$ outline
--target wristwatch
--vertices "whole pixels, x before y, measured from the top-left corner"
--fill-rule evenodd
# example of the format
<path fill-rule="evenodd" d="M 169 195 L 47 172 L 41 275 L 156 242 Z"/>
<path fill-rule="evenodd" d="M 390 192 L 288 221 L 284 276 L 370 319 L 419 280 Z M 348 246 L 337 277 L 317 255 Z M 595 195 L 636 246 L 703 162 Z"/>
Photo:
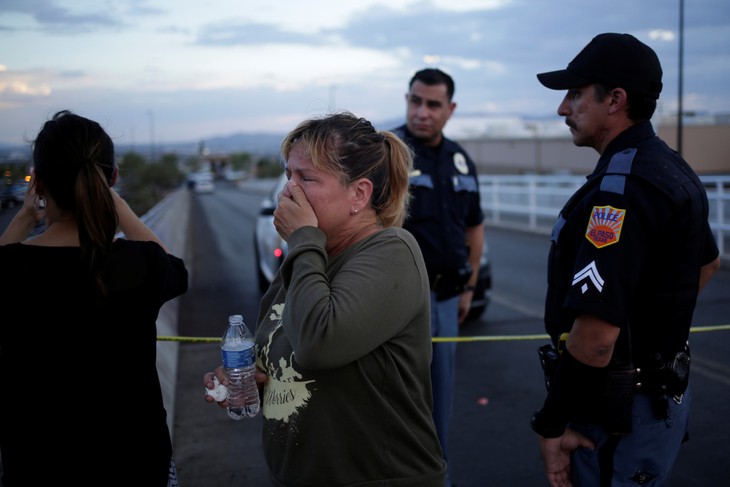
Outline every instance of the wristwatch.
<path fill-rule="evenodd" d="M 464 289 L 464 292 L 472 292 L 472 293 L 476 291 L 476 286 L 466 285 Z"/>

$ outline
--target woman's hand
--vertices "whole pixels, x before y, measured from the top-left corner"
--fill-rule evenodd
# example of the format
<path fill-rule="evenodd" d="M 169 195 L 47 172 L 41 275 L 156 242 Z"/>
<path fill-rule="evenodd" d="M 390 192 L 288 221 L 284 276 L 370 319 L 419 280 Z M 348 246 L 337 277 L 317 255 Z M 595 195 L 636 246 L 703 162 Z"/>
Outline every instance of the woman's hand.
<path fill-rule="evenodd" d="M 114 189 L 110 188 L 109 190 L 112 196 L 117 214 L 119 225 L 119 229 L 124 233 L 124 237 L 128 240 L 145 241 L 152 241 L 157 243 L 169 254 L 171 253 L 162 240 L 148 227 L 140 219 L 133 211 L 128 204 Z"/>
<path fill-rule="evenodd" d="M 216 371 L 206 373 L 203 378 L 203 384 L 205 388 L 205 401 L 209 403 L 215 402 L 222 408 L 227 408 L 228 404 L 227 401 L 227 397 L 220 401 L 218 401 L 210 394 L 217 386 L 215 380 L 216 378 L 220 386 L 228 388 L 229 382 L 221 365 L 214 370 Z"/>
<path fill-rule="evenodd" d="M 205 401 L 209 403 L 215 402 L 222 408 L 227 408 L 228 404 L 225 398 L 220 401 L 216 401 L 215 397 L 210 393 L 220 386 L 217 386 L 216 379 L 219 385 L 228 388 L 229 382 L 221 365 L 214 370 L 216 371 L 206 373 L 203 378 L 203 384 L 205 388 Z M 254 378 L 260 391 L 264 385 L 268 380 L 268 376 L 264 371 L 259 368 L 256 368 Z"/>
<path fill-rule="evenodd" d="M 45 199 L 36 193 L 36 183 L 33 170 L 31 167 L 29 182 L 22 206 L 18 213 L 22 213 L 25 218 L 32 219 L 36 225 L 42 222 L 46 214 L 46 207 L 47 203 Z"/>
<path fill-rule="evenodd" d="M 279 196 L 277 207 L 274 212 L 274 225 L 278 233 L 284 241 L 287 241 L 289 236 L 296 230 L 304 226 L 318 226 L 318 219 L 307 199 L 305 194 L 300 185 L 293 180 L 289 180 L 283 191 Z"/>
<path fill-rule="evenodd" d="M 254 375 L 256 383 L 260 391 L 262 389 L 265 384 L 268 380 L 268 375 L 264 371 L 257 367 Z"/>

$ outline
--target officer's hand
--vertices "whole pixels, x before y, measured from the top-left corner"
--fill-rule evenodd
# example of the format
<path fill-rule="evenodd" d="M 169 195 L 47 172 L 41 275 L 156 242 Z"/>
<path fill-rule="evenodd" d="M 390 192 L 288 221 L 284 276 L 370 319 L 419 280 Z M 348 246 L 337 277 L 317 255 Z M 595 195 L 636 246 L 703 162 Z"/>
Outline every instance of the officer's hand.
<path fill-rule="evenodd" d="M 579 447 L 594 449 L 595 445 L 591 440 L 581 434 L 570 429 L 566 429 L 565 434 L 557 438 L 544 438 L 539 435 L 539 445 L 544 464 L 547 479 L 551 487 L 572 487 L 570 480 L 570 457 L 572 452 Z"/>
<path fill-rule="evenodd" d="M 473 298 L 473 292 L 467 291 L 461 294 L 459 299 L 458 310 L 458 323 L 460 324 L 464 323 L 470 311 L 472 298 Z"/>

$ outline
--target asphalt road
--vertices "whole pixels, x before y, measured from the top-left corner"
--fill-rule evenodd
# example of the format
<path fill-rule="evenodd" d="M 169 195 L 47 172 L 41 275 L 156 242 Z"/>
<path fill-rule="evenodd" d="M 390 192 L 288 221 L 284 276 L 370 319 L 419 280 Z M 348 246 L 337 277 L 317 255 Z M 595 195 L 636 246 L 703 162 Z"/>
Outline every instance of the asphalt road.
<path fill-rule="evenodd" d="M 542 307 L 545 289 L 547 237 L 491 228 L 487 230 L 494 275 L 493 299 L 482 319 L 462 326 L 457 354 L 455 413 L 451 430 L 453 481 L 460 487 L 519 487 L 546 486 L 535 438 L 529 426 L 529 417 L 544 399 L 544 387 L 535 349 L 544 342 L 531 337 L 542 334 Z M 189 233 L 190 253 L 185 258 L 191 273 L 190 292 L 180 298 L 180 336 L 212 338 L 222 334 L 230 314 L 242 314 L 253 331 L 259 296 L 253 259 L 252 230 L 261 194 L 219 184 L 214 194 L 192 195 Z M 235 422 L 222 409 L 203 401 L 202 375 L 220 363 L 218 343 L 190 342 L 180 344 L 173 437 L 181 487 L 264 487 L 269 485 L 261 447 L 261 417 Z M 730 485 L 729 443 L 730 431 L 730 330 L 697 332 L 691 335 L 693 356 L 692 371 L 694 398 L 689 442 L 683 446 L 669 487 L 725 487 Z M 726 266 L 701 293 L 694 321 L 695 326 L 721 325 L 730 323 L 730 266 Z M 0 232 L 4 228 L 13 212 L 8 210 L 0 214 Z"/>
<path fill-rule="evenodd" d="M 455 410 L 451 432 L 453 482 L 459 487 L 512 486 L 546 486 L 534 434 L 528 424 L 532 413 L 543 401 L 545 389 L 535 350 L 544 342 L 533 337 L 543 334 L 542 321 L 548 237 L 505 230 L 487 229 L 495 280 L 493 298 L 481 320 L 463 325 L 457 355 Z M 215 337 L 222 333 L 229 314 L 241 313 L 253 329 L 258 301 L 256 274 L 253 265 L 252 228 L 260 196 L 219 185 L 213 195 L 195 195 L 191 204 L 190 236 L 193 252 L 187 259 L 193 275 L 190 291 L 181 298 L 180 335 L 194 337 Z M 174 437 L 175 453 L 182 487 L 268 486 L 261 448 L 261 418 L 236 422 L 229 419 L 224 411 L 203 401 L 202 375 L 220 363 L 218 344 L 184 343 L 180 347 Z M 693 379 L 695 394 L 691 439 L 683 448 L 670 487 L 717 487 L 730 485 L 730 466 L 727 461 L 730 428 L 726 420 L 730 412 L 730 331 L 693 333 Z M 703 326 L 726 324 L 730 319 L 730 272 L 725 270 L 702 292 L 694 323 Z"/>

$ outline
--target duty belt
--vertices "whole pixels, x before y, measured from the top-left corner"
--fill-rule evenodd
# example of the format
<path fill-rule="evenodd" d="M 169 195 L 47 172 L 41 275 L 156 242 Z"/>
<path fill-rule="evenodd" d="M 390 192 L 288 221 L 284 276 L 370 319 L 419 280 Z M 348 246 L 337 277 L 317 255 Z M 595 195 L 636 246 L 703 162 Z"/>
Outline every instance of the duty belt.
<path fill-rule="evenodd" d="M 429 274 L 430 286 L 431 291 L 436 292 L 438 300 L 442 300 L 447 299 L 462 293 L 472 273 L 471 266 L 467 264 L 463 267 L 458 269 L 442 271 Z"/>
<path fill-rule="evenodd" d="M 637 388 L 638 392 L 649 395 L 658 396 L 666 396 L 673 397 L 676 403 L 680 403 L 688 384 L 691 358 L 688 345 L 684 350 L 678 353 L 670 360 L 664 360 L 658 353 L 653 357 L 642 367 L 637 369 Z"/>

